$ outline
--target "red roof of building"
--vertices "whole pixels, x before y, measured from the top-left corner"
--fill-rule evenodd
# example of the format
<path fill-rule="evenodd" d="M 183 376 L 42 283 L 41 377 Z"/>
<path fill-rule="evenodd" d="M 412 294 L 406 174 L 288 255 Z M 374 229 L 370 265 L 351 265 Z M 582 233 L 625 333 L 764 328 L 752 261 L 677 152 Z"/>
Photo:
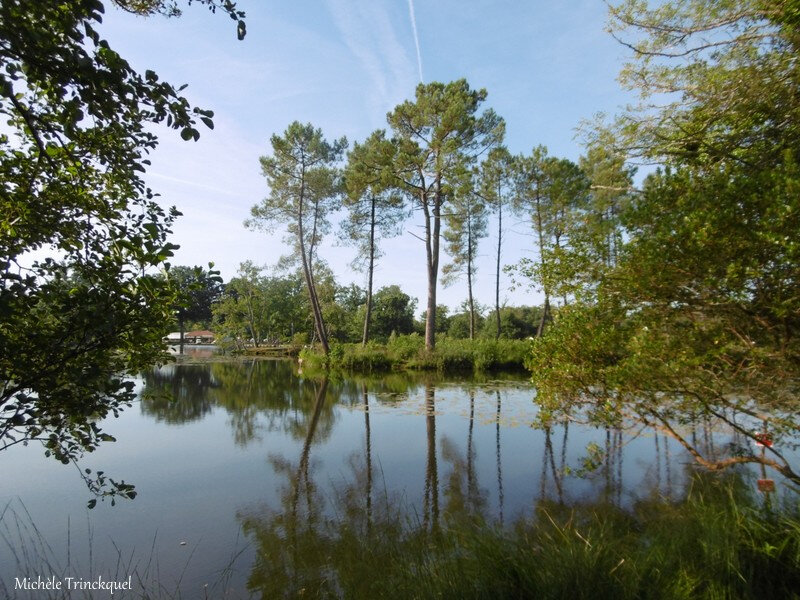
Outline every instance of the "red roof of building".
<path fill-rule="evenodd" d="M 185 332 L 184 337 L 215 337 L 214 333 L 208 330 L 198 330 L 196 331 L 191 331 Z"/>

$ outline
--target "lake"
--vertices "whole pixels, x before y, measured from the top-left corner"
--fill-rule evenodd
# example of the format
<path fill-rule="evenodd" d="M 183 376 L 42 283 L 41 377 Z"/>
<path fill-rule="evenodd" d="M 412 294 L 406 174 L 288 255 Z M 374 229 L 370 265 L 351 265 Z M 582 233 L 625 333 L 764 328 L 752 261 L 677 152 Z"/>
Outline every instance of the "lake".
<path fill-rule="evenodd" d="M 138 496 L 134 500 L 102 501 L 88 511 L 89 494 L 77 469 L 43 457 L 41 446 L 14 447 L 4 452 L 0 531 L 0 595 L 43 598 L 14 591 L 14 578 L 56 575 L 123 580 L 132 575 L 135 589 L 146 589 L 153 597 L 244 598 L 258 592 L 266 546 L 283 543 L 288 522 L 302 520 L 351 522 L 356 529 L 388 514 L 401 515 L 406 527 L 437 528 L 464 513 L 501 528 L 532 514 L 538 502 L 578 503 L 602 501 L 625 507 L 645 497 L 679 498 L 691 471 L 691 458 L 670 439 L 647 430 L 613 430 L 574 424 L 541 426 L 534 401 L 535 392 L 523 376 L 494 376 L 455 380 L 433 375 L 388 375 L 382 378 L 310 377 L 289 361 L 256 360 L 167 365 L 146 374 L 138 381 L 140 401 L 116 418 L 104 422 L 103 429 L 118 439 L 85 456 L 79 465 L 135 485 Z M 705 423 L 694 426 L 698 443 L 722 448 L 739 441 L 734 433 Z"/>

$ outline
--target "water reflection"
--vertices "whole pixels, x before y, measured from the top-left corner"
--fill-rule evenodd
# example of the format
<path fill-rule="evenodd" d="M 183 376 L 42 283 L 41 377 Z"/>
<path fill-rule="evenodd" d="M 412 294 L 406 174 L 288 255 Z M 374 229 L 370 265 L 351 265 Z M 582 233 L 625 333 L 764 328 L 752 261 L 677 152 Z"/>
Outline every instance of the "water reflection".
<path fill-rule="evenodd" d="M 330 403 L 320 416 L 315 413 L 318 387 L 316 381 L 297 377 L 290 361 L 254 361 L 222 362 L 203 365 L 169 365 L 145 374 L 141 403 L 142 411 L 160 421 L 177 424 L 199 419 L 215 407 L 221 408 L 228 414 L 236 443 L 246 445 L 261 438 L 264 433 L 279 431 L 288 433 L 296 439 L 304 439 L 309 428 L 308 420 L 316 415 L 315 428 L 319 429 L 318 435 L 323 438 L 330 434 L 335 417 Z M 341 383 L 335 391 L 337 397 L 344 399 L 349 396 Z"/>
<path fill-rule="evenodd" d="M 620 506 L 637 486 L 647 485 L 668 498 L 680 490 L 684 477 L 674 472 L 674 462 L 688 459 L 683 449 L 663 433 L 633 424 L 612 423 L 601 429 L 544 419 L 536 411 L 532 391 L 524 381 L 451 381 L 427 374 L 420 378 L 398 373 L 376 380 L 353 378 L 324 379 L 301 376 L 290 361 L 258 360 L 194 365 L 170 365 L 143 375 L 142 413 L 169 424 L 182 424 L 200 420 L 215 410 L 224 411 L 236 445 L 245 446 L 284 438 L 303 442 L 302 470 L 308 482 L 311 445 L 358 436 L 364 440 L 364 479 L 367 515 L 372 512 L 375 469 L 373 451 L 375 414 L 389 425 L 379 443 L 396 436 L 392 426 L 416 414 L 424 420 L 424 459 L 417 469 L 421 477 L 420 517 L 425 529 L 434 530 L 440 526 L 443 476 L 439 460 L 444 457 L 454 470 L 463 468 L 465 504 L 479 504 L 479 477 L 486 477 L 487 458 L 480 459 L 477 431 L 485 441 L 487 423 L 493 424 L 494 484 L 490 502 L 493 513 L 501 523 L 505 520 L 508 482 L 504 477 L 504 454 L 510 451 L 515 468 L 528 455 L 531 465 L 525 487 L 534 489 L 536 498 L 548 497 L 562 503 L 594 493 Z M 687 436 L 707 456 L 751 453 L 738 428 L 721 428 L 705 415 L 696 421 L 687 416 Z M 625 457 L 632 443 L 634 465 L 625 465 Z M 511 495 L 518 497 L 519 475 L 517 470 Z M 360 426 L 352 418 L 352 412 L 363 413 Z M 436 420 L 447 417 L 444 431 Z M 512 435 L 512 440 L 504 445 L 503 435 Z M 271 461 L 285 461 L 274 452 Z M 327 463 L 328 472 L 341 466 Z M 513 509 L 518 511 L 521 503 L 515 498 Z M 403 466 L 409 477 L 414 468 Z M 518 430 L 537 428 L 524 435 Z M 397 447 L 390 458 L 397 459 Z"/>
<path fill-rule="evenodd" d="M 429 382 L 425 382 L 425 403 L 427 451 L 425 473 L 425 485 L 423 522 L 426 529 L 438 527 L 439 513 L 439 493 L 438 470 L 436 450 L 436 426 L 435 403 L 435 387 Z"/>
<path fill-rule="evenodd" d="M 172 424 L 180 424 L 201 419 L 211 411 L 216 401 L 211 391 L 221 386 L 207 366 L 197 365 L 165 365 L 164 367 L 143 373 L 144 391 L 142 395 L 142 409 L 145 414 L 154 416 L 157 420 Z"/>
<path fill-rule="evenodd" d="M 498 499 L 498 517 L 499 523 L 502 527 L 504 523 L 504 500 L 502 475 L 501 442 L 501 412 L 502 402 L 501 395 L 499 390 L 495 390 L 496 398 L 496 418 L 495 422 L 496 434 L 496 459 L 497 477 Z"/>
<path fill-rule="evenodd" d="M 300 376 L 290 361 L 252 361 L 173 366 L 144 376 L 142 414 L 172 424 L 194 422 L 218 410 L 224 417 L 236 445 L 264 455 L 264 478 L 273 495 L 241 498 L 235 506 L 236 520 L 255 549 L 246 588 L 263 597 L 309 594 L 339 596 L 346 590 L 367 593 L 375 565 L 391 559 L 398 546 L 477 524 L 501 528 L 516 524 L 520 516 L 536 517 L 544 506 L 554 515 L 568 507 L 612 507 L 631 511 L 646 501 L 682 498 L 693 473 L 689 456 L 671 438 L 638 425 L 610 424 L 602 429 L 539 418 L 530 386 L 520 381 L 449 381 L 433 376 L 392 375 L 380 380 Z M 686 421 L 686 434 L 711 455 L 741 451 L 742 436 L 707 419 Z M 757 473 L 738 467 L 737 476 L 750 481 Z M 231 462 L 226 468 L 235 470 L 241 467 Z"/>

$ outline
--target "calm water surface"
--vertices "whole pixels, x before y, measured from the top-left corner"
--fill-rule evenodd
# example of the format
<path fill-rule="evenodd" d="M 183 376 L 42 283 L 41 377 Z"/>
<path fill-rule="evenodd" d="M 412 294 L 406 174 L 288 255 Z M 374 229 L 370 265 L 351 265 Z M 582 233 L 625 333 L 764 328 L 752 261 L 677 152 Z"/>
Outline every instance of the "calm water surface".
<path fill-rule="evenodd" d="M 42 447 L 13 448 L 4 453 L 0 511 L 6 508 L 0 526 L 0 595 L 13 593 L 14 577 L 59 576 L 128 578 L 158 597 L 248 597 L 259 576 L 257 555 L 267 543 L 282 543 L 274 534 L 288 518 L 351 519 L 357 523 L 391 511 L 407 515 L 408 527 L 434 527 L 462 511 L 480 515 L 501 526 L 530 515 L 540 499 L 568 502 L 609 501 L 623 506 L 653 494 L 679 498 L 687 476 L 689 459 L 670 439 L 647 431 L 616 431 L 577 425 L 538 427 L 533 388 L 521 377 L 454 381 L 437 377 L 391 375 L 379 380 L 306 377 L 289 361 L 254 361 L 165 366 L 141 377 L 139 403 L 103 425 L 118 440 L 85 457 L 80 465 L 135 484 L 138 495 L 133 501 L 101 502 L 91 511 L 85 507 L 90 496 L 77 470 L 43 458 Z M 699 427 L 696 433 L 702 443 L 723 445 L 737 442 L 730 433 Z M 602 451 L 606 460 L 586 471 L 589 444 Z"/>

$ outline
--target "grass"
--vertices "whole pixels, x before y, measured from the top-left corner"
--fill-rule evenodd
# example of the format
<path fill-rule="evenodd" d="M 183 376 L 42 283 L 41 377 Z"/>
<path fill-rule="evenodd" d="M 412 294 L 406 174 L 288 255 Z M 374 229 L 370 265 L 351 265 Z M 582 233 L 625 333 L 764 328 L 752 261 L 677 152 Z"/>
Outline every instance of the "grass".
<path fill-rule="evenodd" d="M 605 503 L 568 506 L 540 502 L 534 518 L 518 522 L 512 529 L 501 529 L 474 515 L 462 518 L 444 514 L 439 526 L 404 525 L 396 509 L 389 509 L 368 526 L 354 518 L 297 523 L 288 539 L 263 535 L 263 529 L 251 521 L 248 528 L 261 543 L 258 564 L 250 580 L 256 591 L 268 596 L 323 598 L 571 598 L 666 598 L 797 598 L 800 591 L 800 514 L 797 505 L 778 511 L 765 510 L 760 501 L 728 478 L 705 476 L 696 478 L 685 499 L 672 503 L 659 498 L 641 501 L 628 511 Z M 276 532 L 269 522 L 263 528 Z"/>
<path fill-rule="evenodd" d="M 525 358 L 529 354 L 530 344 L 528 340 L 455 339 L 442 336 L 437 339 L 436 349 L 427 352 L 422 336 L 412 334 L 400 336 L 391 336 L 386 344 L 371 342 L 364 347 L 360 344 L 332 344 L 330 354 L 326 357 L 317 349 L 304 349 L 300 354 L 304 365 L 317 369 L 332 368 L 358 373 L 376 373 L 394 370 L 420 370 L 450 373 L 463 373 L 523 370 Z"/>
<path fill-rule="evenodd" d="M 185 595 L 183 577 L 198 547 L 191 549 L 177 578 L 162 573 L 157 552 L 157 537 L 155 533 L 149 552 L 137 553 L 135 549 L 124 551 L 112 540 L 113 552 L 101 552 L 97 550 L 92 526 L 87 516 L 87 533 L 74 532 L 67 518 L 67 545 L 65 549 L 54 548 L 39 528 L 21 500 L 13 499 L 0 506 L 0 548 L 9 556 L 9 562 L 2 567 L 14 569 L 9 579 L 0 579 L 0 597 L 9 600 L 36 598 L 52 600 L 90 600 L 101 597 L 122 600 L 175 600 L 186 597 L 197 598 L 231 598 L 228 590 L 236 561 L 244 551 L 237 543 L 227 565 L 209 575 L 209 582 L 204 588 Z M 67 589 L 66 577 L 86 580 L 95 579 L 99 576 L 105 581 L 127 582 L 130 576 L 132 590 L 116 589 L 112 596 L 110 590 Z M 36 580 L 39 575 L 45 580 L 53 576 L 61 585 L 61 590 L 15 590 L 15 577 L 22 579 L 26 577 Z M 85 535 L 87 554 L 77 556 L 71 541 Z"/>

